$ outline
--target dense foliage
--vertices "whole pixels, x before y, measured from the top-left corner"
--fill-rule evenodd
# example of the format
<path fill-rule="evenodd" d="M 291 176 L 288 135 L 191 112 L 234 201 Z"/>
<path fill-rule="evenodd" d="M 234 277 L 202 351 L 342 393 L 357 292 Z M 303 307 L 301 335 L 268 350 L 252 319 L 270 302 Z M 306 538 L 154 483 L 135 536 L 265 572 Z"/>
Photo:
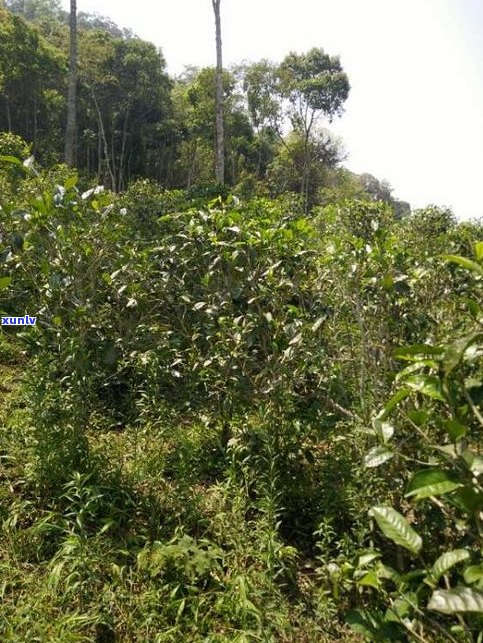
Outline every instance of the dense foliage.
<path fill-rule="evenodd" d="M 375 641 L 483 643 L 483 358 L 483 227 L 481 222 L 459 222 L 449 209 L 432 206 L 410 213 L 409 204 L 393 199 L 390 186 L 368 174 L 356 175 L 341 167 L 341 147 L 323 125 L 341 113 L 350 86 L 339 59 L 320 49 L 288 54 L 279 65 L 265 60 L 223 71 L 224 185 L 214 183 L 215 70 L 191 68 L 178 78 L 169 78 L 162 53 L 101 16 L 80 13 L 75 162 L 63 165 L 70 18 L 56 0 L 7 0 L 0 8 L 0 150 L 0 630 L 1 641 L 202 643 Z M 26 315 L 37 323 L 19 327 L 3 321 Z"/>
<path fill-rule="evenodd" d="M 167 74 L 165 57 L 156 47 L 103 17 L 80 12 L 77 19 L 78 33 L 77 133 L 74 147 L 75 165 L 83 178 L 122 192 L 135 179 L 146 178 L 160 182 L 167 188 L 188 188 L 212 183 L 215 176 L 215 68 L 189 68 L 175 79 Z M 408 204 L 392 198 L 389 186 L 369 175 L 356 176 L 337 168 L 344 155 L 339 144 L 323 126 L 341 113 L 349 92 L 349 82 L 338 58 L 315 48 L 303 54 L 289 53 L 280 64 L 263 61 L 238 66 L 223 71 L 224 139 L 225 183 L 249 195 L 276 196 L 291 191 L 301 194 L 307 208 L 350 193 L 358 192 L 394 205 L 400 213 L 409 211 Z M 20 136 L 32 143 L 32 154 L 45 166 L 63 161 L 66 122 L 69 51 L 69 17 L 57 0 L 6 0 L 4 9 L 0 8 L 0 129 Z"/>
<path fill-rule="evenodd" d="M 81 192 L 76 174 L 66 169 L 45 171 L 12 155 L 29 149 L 12 135 L 3 137 L 1 232 L 0 308 L 2 315 L 36 314 L 36 327 L 2 327 L 0 353 L 3 399 L 0 407 L 2 615 L 0 629 L 3 640 L 148 641 L 351 640 L 346 623 L 370 640 L 477 641 L 482 624 L 481 489 L 482 362 L 481 304 L 482 266 L 481 224 L 457 224 L 450 212 L 432 207 L 399 221 L 390 205 L 367 200 L 347 200 L 304 214 L 304 202 L 293 197 L 240 199 L 217 189 L 167 191 L 143 180 L 117 196 L 99 187 Z"/>

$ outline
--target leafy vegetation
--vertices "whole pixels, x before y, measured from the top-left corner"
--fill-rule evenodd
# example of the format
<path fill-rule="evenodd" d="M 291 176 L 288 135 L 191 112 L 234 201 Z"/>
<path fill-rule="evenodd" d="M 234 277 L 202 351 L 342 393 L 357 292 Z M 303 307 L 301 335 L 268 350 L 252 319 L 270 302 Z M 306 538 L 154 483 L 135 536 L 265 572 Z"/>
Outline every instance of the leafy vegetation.
<path fill-rule="evenodd" d="M 173 81 L 154 48 L 99 17 L 79 16 L 79 79 L 76 114 L 86 141 L 77 148 L 77 168 L 61 165 L 66 87 L 67 19 L 56 2 L 35 0 L 0 9 L 0 89 L 3 102 L 0 141 L 0 316 L 36 315 L 36 326 L 0 325 L 0 635 L 1 641 L 104 642 L 393 641 L 482 643 L 483 637 L 483 455 L 481 449 L 483 382 L 483 228 L 481 222 L 458 222 L 451 211 L 433 206 L 408 214 L 406 204 L 393 200 L 389 186 L 368 175 L 355 176 L 340 166 L 337 145 L 313 121 L 339 112 L 350 88 L 339 61 L 320 50 L 290 55 L 279 65 L 264 61 L 224 73 L 225 185 L 214 184 L 215 70 L 191 70 Z M 2 60 L 28 45 L 45 67 L 27 92 L 30 71 L 20 53 L 11 59 L 19 67 L 8 80 Z M 33 119 L 31 100 L 46 114 Z"/>

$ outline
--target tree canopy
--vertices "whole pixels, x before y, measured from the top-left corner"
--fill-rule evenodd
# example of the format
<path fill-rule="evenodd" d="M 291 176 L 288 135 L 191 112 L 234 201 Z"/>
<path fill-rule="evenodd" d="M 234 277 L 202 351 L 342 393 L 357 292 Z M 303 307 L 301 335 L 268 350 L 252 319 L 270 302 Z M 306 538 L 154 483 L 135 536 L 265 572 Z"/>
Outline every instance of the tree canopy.
<path fill-rule="evenodd" d="M 192 68 L 175 78 L 169 78 L 163 53 L 108 18 L 79 12 L 77 16 L 78 56 L 75 109 L 76 115 L 75 148 L 68 158 L 75 158 L 78 170 L 87 178 L 91 177 L 117 191 L 125 190 L 130 182 L 139 178 L 154 179 L 171 189 L 216 181 L 216 142 L 217 137 L 216 80 L 219 74 L 214 68 Z M 289 188 L 302 196 L 306 210 L 336 194 L 331 185 L 339 175 L 333 172 L 343 160 L 343 152 L 326 128 L 333 119 L 341 114 L 350 89 L 349 82 L 338 57 L 329 55 L 321 48 L 314 48 L 305 53 L 290 53 L 280 63 L 264 60 L 222 70 L 224 181 L 246 194 L 277 194 Z M 56 0 L 8 0 L 2 14 L 2 43 L 0 47 L 0 128 L 18 134 L 32 143 L 32 151 L 41 162 L 60 162 L 64 157 L 64 138 L 66 134 L 69 55 L 69 15 Z M 380 194 L 376 197 L 389 202 L 387 195 Z M 362 192 L 372 193 L 369 183 Z"/>

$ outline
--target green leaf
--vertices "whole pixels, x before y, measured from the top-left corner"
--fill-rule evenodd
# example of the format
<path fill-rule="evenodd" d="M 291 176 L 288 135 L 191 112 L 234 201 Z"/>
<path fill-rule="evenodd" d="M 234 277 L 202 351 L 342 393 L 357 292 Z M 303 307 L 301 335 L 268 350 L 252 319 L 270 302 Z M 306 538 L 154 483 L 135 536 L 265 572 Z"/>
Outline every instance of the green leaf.
<path fill-rule="evenodd" d="M 453 369 L 457 367 L 461 360 L 466 361 L 471 361 L 479 356 L 479 346 L 478 342 L 483 338 L 483 334 L 480 332 L 476 332 L 460 339 L 449 346 L 445 352 L 444 361 L 444 365 L 446 373 L 449 374 Z"/>
<path fill-rule="evenodd" d="M 391 507 L 387 506 L 378 506 L 371 509 L 370 513 L 375 519 L 380 529 L 387 538 L 415 554 L 419 553 L 422 547 L 422 539 L 410 525 L 406 518 Z"/>
<path fill-rule="evenodd" d="M 379 466 L 385 462 L 389 460 L 394 456 L 394 452 L 388 449 L 384 446 L 376 446 L 371 449 L 364 457 L 363 461 L 366 468 L 373 468 Z"/>
<path fill-rule="evenodd" d="M 464 570 L 463 577 L 467 584 L 473 584 L 483 580 L 483 564 L 475 565 L 468 567 Z"/>
<path fill-rule="evenodd" d="M 404 399 L 410 395 L 410 389 L 400 389 L 397 393 L 393 395 L 382 410 L 383 411 L 379 412 L 376 419 L 381 420 L 385 420 L 396 406 Z"/>
<path fill-rule="evenodd" d="M 442 354 L 444 350 L 443 348 L 430 345 L 420 344 L 398 348 L 393 353 L 395 358 L 404 359 L 411 361 L 418 361 L 419 359 L 423 359 L 428 356 L 437 356 Z"/>
<path fill-rule="evenodd" d="M 66 179 L 66 180 L 64 183 L 64 187 L 68 190 L 72 188 L 77 184 L 78 178 L 78 177 L 74 175 Z"/>
<path fill-rule="evenodd" d="M 447 473 L 439 469 L 429 469 L 416 472 L 411 479 L 408 485 L 408 490 L 404 497 L 415 496 L 415 499 L 418 500 L 433 496 L 443 495 L 461 487 L 462 483 L 452 480 Z"/>
<path fill-rule="evenodd" d="M 377 567 L 376 571 L 378 578 L 391 580 L 398 587 L 401 581 L 401 577 L 399 573 L 391 567 L 383 564 L 379 563 Z"/>
<path fill-rule="evenodd" d="M 465 549 L 460 549 L 456 550 L 450 551 L 444 553 L 436 560 L 431 569 L 427 581 L 430 585 L 435 585 L 443 575 L 447 573 L 452 567 L 461 562 L 468 559 L 470 556 L 469 552 Z"/>
<path fill-rule="evenodd" d="M 479 274 L 483 276 L 483 267 L 476 262 L 467 258 L 455 255 L 442 255 L 443 259 L 452 263 L 454 263 L 466 269 L 470 270 Z"/>
<path fill-rule="evenodd" d="M 384 443 L 386 443 L 391 439 L 394 434 L 394 428 L 389 422 L 382 421 L 378 418 L 376 418 L 373 423 L 375 429 L 379 434 L 382 438 Z"/>
<path fill-rule="evenodd" d="M 462 458 L 465 462 L 468 468 L 471 472 L 477 476 L 483 474 L 483 457 L 476 455 L 469 450 L 465 450 L 461 455 Z"/>
<path fill-rule="evenodd" d="M 427 359 L 423 360 L 419 360 L 411 363 L 396 374 L 395 378 L 395 382 L 403 381 L 411 375 L 422 372 L 423 369 L 430 368 L 434 370 L 438 368 L 438 363 L 434 360 Z"/>
<path fill-rule="evenodd" d="M 394 621 L 397 617 L 391 614 L 391 610 L 387 610 L 384 615 L 374 610 L 360 609 L 352 610 L 346 615 L 346 622 L 352 629 L 366 638 L 372 643 L 376 642 L 401 641 L 404 636 L 403 628 L 399 623 Z"/>
<path fill-rule="evenodd" d="M 386 273 L 388 274 L 385 274 L 383 279 L 382 282 L 382 287 L 386 290 L 390 290 L 393 288 L 394 284 L 394 278 L 392 274 L 390 273 Z"/>
<path fill-rule="evenodd" d="M 429 419 L 430 415 L 428 412 L 422 409 L 418 409 L 408 412 L 408 416 L 413 423 L 420 427 L 427 423 Z"/>
<path fill-rule="evenodd" d="M 468 298 L 464 300 L 470 313 L 473 318 L 473 319 L 477 319 L 480 313 L 481 309 L 478 303 L 474 300 Z"/>
<path fill-rule="evenodd" d="M 442 422 L 443 426 L 453 440 L 457 441 L 466 435 L 468 430 L 467 427 L 461 424 L 455 420 L 447 420 Z"/>
<path fill-rule="evenodd" d="M 440 381 L 438 377 L 424 374 L 419 374 L 410 376 L 405 380 L 405 384 L 412 389 L 434 399 L 442 401 L 445 399 L 443 395 Z"/>
<path fill-rule="evenodd" d="M 380 582 L 375 572 L 371 571 L 365 574 L 362 578 L 357 581 L 358 585 L 366 586 L 370 586 L 378 589 L 380 586 Z"/>
<path fill-rule="evenodd" d="M 470 612 L 483 613 L 483 592 L 478 590 L 463 586 L 448 590 L 438 590 L 433 593 L 427 607 L 431 610 L 446 614 L 453 614 Z"/>
<path fill-rule="evenodd" d="M 351 610 L 346 616 L 346 622 L 354 631 L 372 641 L 376 640 L 376 629 L 377 625 L 365 610 L 356 609 L 358 610 Z"/>
<path fill-rule="evenodd" d="M 0 157 L 0 161 L 6 162 L 12 164 L 22 167 L 23 167 L 23 164 L 21 160 L 16 157 L 8 155 L 3 155 L 1 156 Z"/>
<path fill-rule="evenodd" d="M 483 494 L 477 491 L 473 488 L 469 486 L 464 486 L 456 491 L 447 498 L 449 502 L 457 507 L 462 511 L 473 515 L 475 512 L 483 510 Z"/>
<path fill-rule="evenodd" d="M 360 555 L 357 564 L 358 569 L 359 568 L 364 568 L 370 563 L 379 558 L 380 558 L 381 554 L 379 552 L 375 551 L 368 551 L 367 553 Z"/>
<path fill-rule="evenodd" d="M 12 280 L 12 277 L 8 276 L 6 276 L 0 278 L 0 290 L 2 290 L 8 287 L 10 284 Z"/>
<path fill-rule="evenodd" d="M 411 584 L 413 581 L 418 580 L 424 578 L 427 574 L 427 569 L 416 569 L 401 575 L 401 579 L 403 583 Z"/>
<path fill-rule="evenodd" d="M 418 607 L 418 598 L 416 593 L 412 592 L 408 592 L 401 595 L 401 597 L 395 600 L 392 606 L 399 618 L 404 618 L 413 613 L 414 609 Z"/>
<path fill-rule="evenodd" d="M 475 243 L 474 250 L 476 258 L 479 262 L 483 262 L 483 241 L 481 241 Z"/>

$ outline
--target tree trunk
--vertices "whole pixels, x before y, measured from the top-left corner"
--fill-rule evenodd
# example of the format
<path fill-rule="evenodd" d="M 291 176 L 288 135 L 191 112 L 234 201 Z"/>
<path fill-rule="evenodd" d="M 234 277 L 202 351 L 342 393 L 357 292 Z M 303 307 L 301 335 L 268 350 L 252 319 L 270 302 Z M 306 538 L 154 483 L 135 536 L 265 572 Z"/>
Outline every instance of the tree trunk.
<path fill-rule="evenodd" d="M 117 191 L 121 192 L 124 187 L 124 183 L 125 171 L 124 172 L 125 154 L 127 141 L 128 125 L 129 114 L 130 110 L 130 106 L 128 104 L 126 111 L 123 126 L 123 131 L 121 149 L 119 165 L 118 174 L 118 187 Z"/>
<path fill-rule="evenodd" d="M 68 91 L 67 108 L 67 119 L 65 139 L 65 161 L 67 165 L 73 166 L 75 162 L 76 115 L 77 66 L 77 4 L 76 0 L 70 0 L 70 39 Z"/>
<path fill-rule="evenodd" d="M 187 189 L 191 188 L 192 184 L 193 178 L 195 174 L 197 155 L 197 150 L 198 140 L 196 137 L 193 141 L 189 143 L 188 162 L 188 167 L 186 187 Z"/>
<path fill-rule="evenodd" d="M 12 132 L 11 112 L 10 107 L 9 100 L 6 96 L 5 98 L 6 112 L 7 120 L 8 132 Z"/>
<path fill-rule="evenodd" d="M 96 97 L 95 93 L 93 88 L 91 88 L 91 92 L 93 100 L 97 115 L 100 135 L 100 137 L 103 146 L 106 164 L 110 179 L 111 184 L 110 187 L 114 192 L 116 188 L 116 183 L 114 173 L 110 161 L 109 146 L 107 140 L 103 121 L 102 116 Z"/>
<path fill-rule="evenodd" d="M 308 153 L 309 145 L 309 135 L 307 132 L 304 138 L 303 166 L 302 189 L 301 190 L 304 202 L 304 214 L 307 215 L 308 213 L 309 181 L 309 170 L 310 172 L 309 163 Z"/>
<path fill-rule="evenodd" d="M 212 3 L 215 17 L 216 39 L 216 99 L 215 103 L 216 123 L 216 141 L 215 170 L 217 183 L 224 184 L 224 151 L 223 94 L 223 77 L 222 54 L 221 25 L 220 8 L 221 0 L 212 0 Z"/>
<path fill-rule="evenodd" d="M 34 108 L 33 119 L 33 150 L 36 150 L 37 142 L 38 127 L 37 108 L 37 102 L 35 98 L 34 97 L 33 104 Z"/>

